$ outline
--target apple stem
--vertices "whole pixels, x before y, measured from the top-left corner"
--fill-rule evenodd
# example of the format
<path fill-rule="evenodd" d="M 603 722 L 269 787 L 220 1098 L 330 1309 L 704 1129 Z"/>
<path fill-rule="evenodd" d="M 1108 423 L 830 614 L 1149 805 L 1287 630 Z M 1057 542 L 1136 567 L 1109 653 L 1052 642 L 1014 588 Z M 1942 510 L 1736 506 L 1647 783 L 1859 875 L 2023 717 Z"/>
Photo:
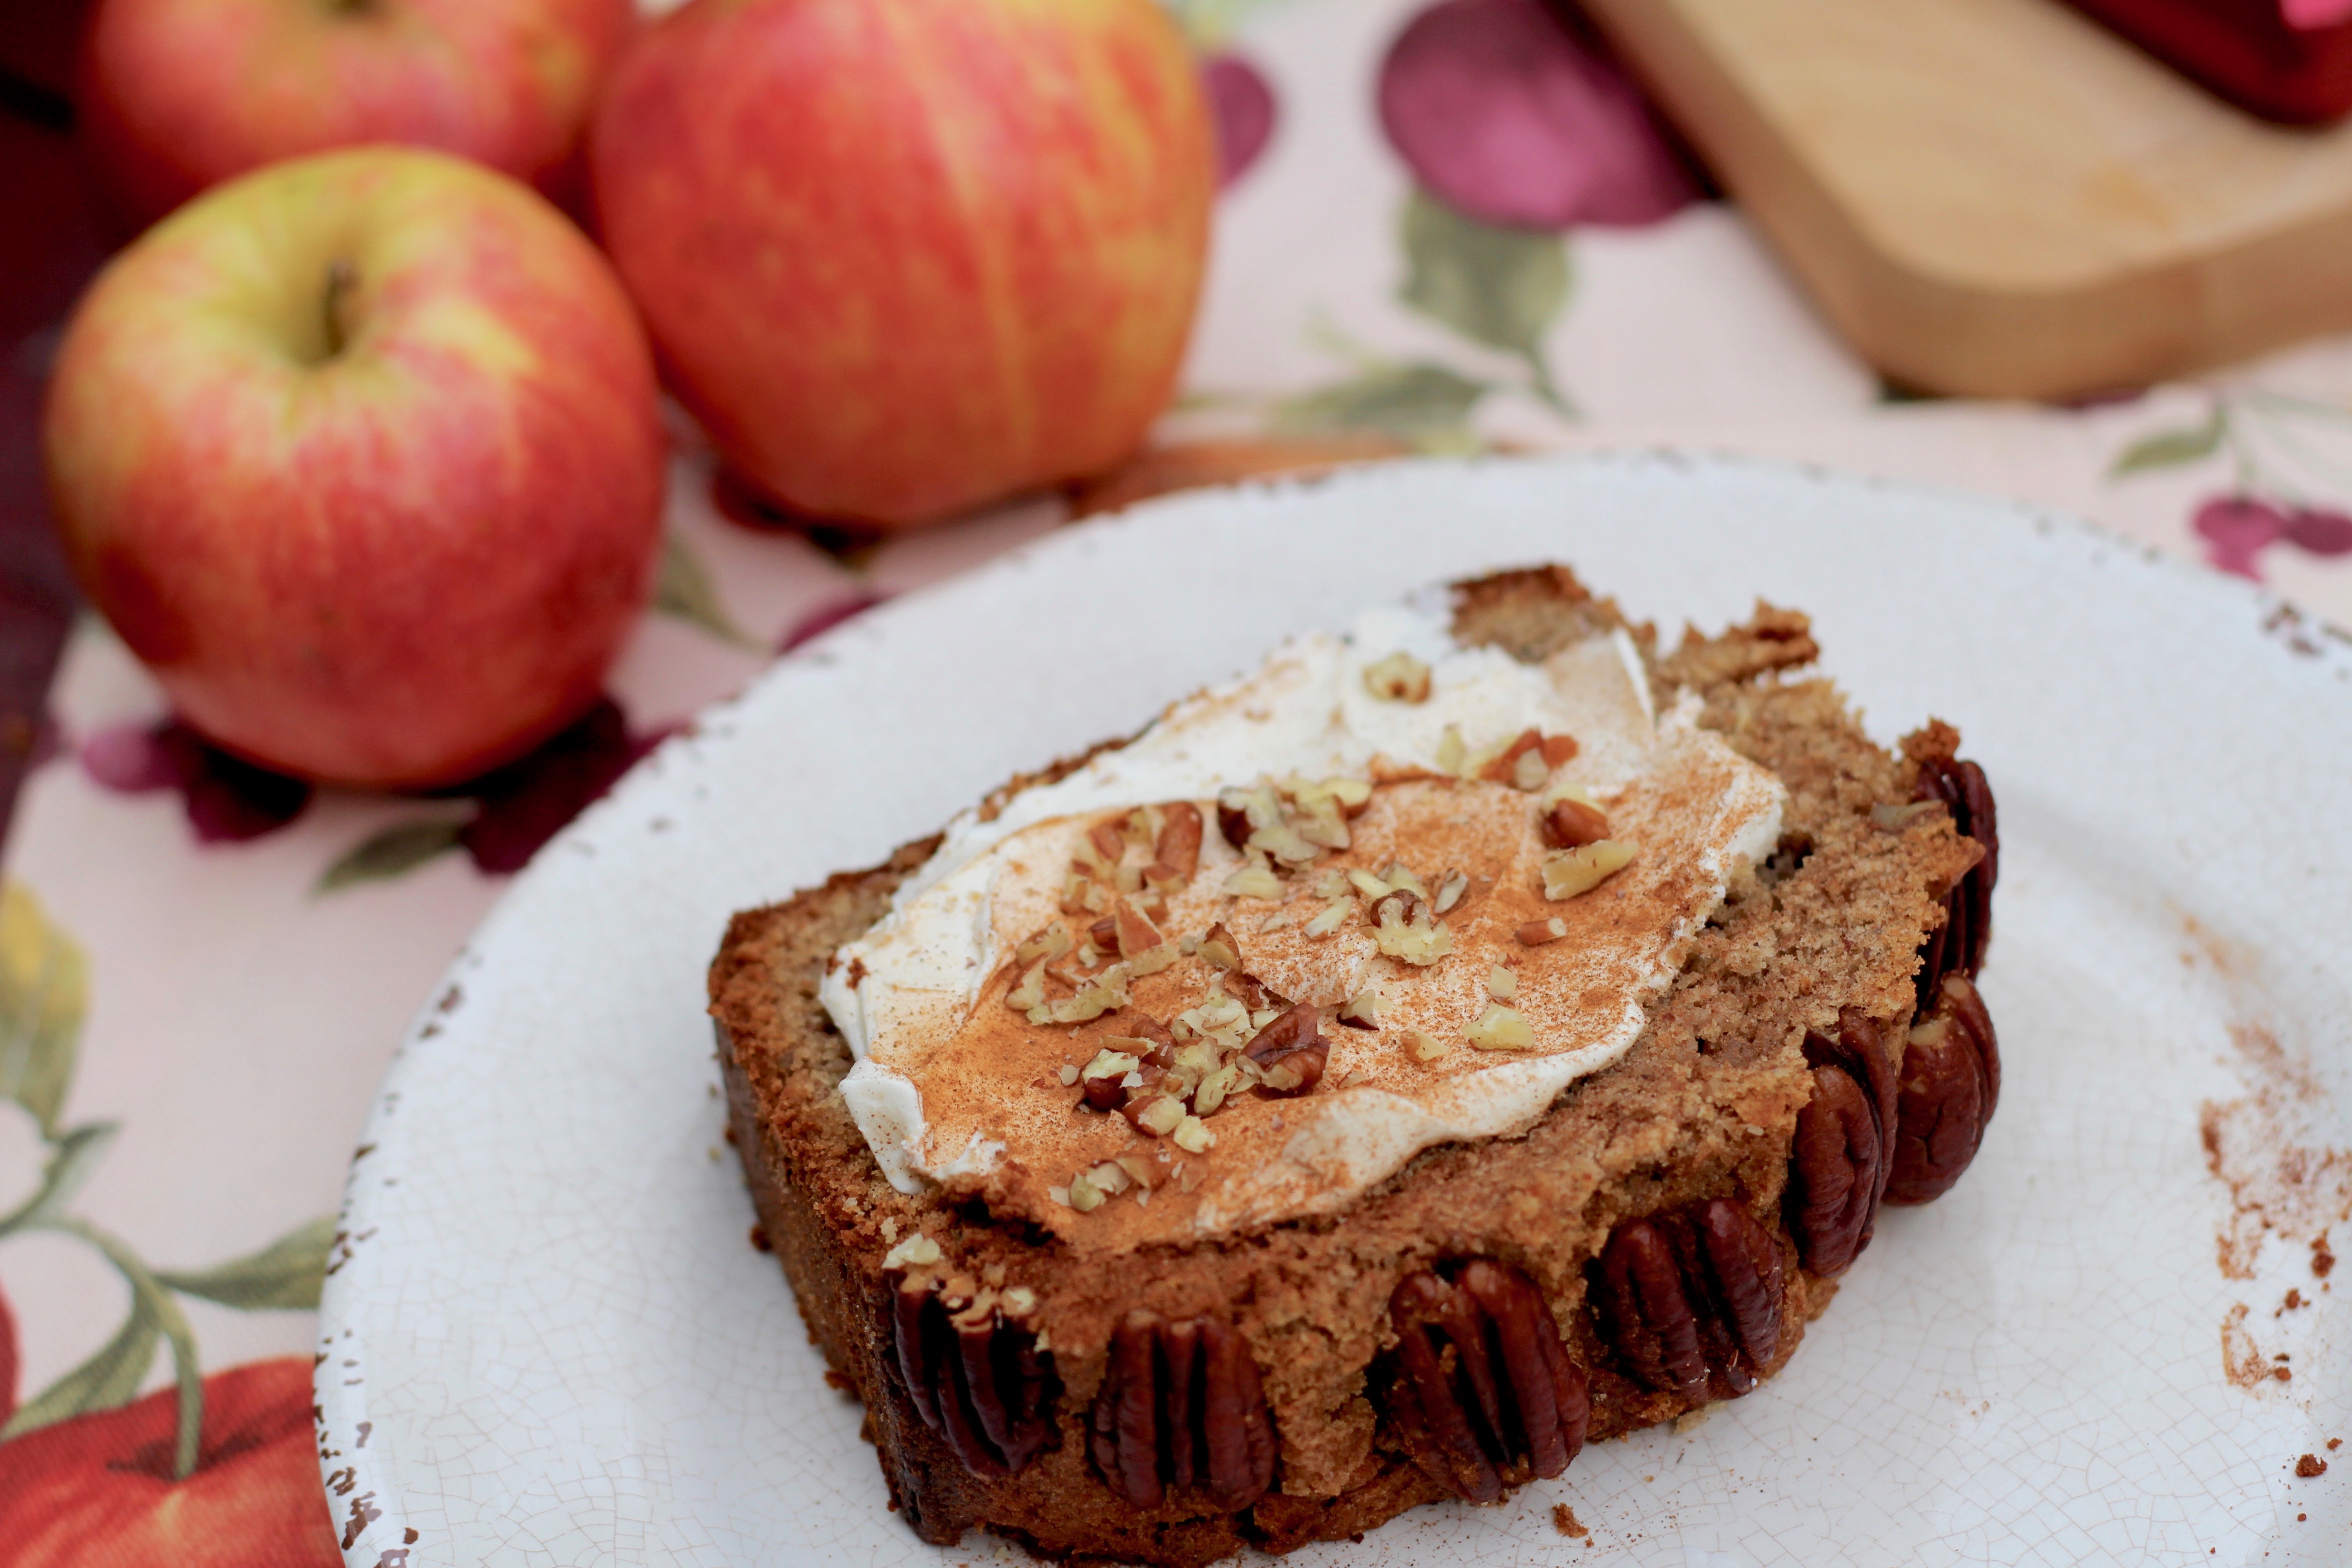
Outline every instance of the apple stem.
<path fill-rule="evenodd" d="M 337 258 L 328 265 L 323 302 L 326 357 L 331 359 L 341 354 L 348 340 L 342 313 L 345 303 L 359 280 L 357 267 L 347 258 Z"/>

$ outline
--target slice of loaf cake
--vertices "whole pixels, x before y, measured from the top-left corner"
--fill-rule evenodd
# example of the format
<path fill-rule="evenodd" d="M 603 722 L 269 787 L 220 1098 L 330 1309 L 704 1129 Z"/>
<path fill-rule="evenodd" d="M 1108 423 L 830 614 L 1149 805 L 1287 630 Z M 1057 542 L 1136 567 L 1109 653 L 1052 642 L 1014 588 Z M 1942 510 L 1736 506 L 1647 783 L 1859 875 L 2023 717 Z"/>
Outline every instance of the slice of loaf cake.
<path fill-rule="evenodd" d="M 894 1508 L 932 1542 L 982 1525 L 1047 1553 L 1181 1565 L 1350 1535 L 1448 1494 L 1481 1502 L 1568 1468 L 1580 1447 L 1749 1392 L 1785 1363 L 1889 1202 L 1927 1202 L 1967 1168 L 1999 1090 L 1994 1031 L 1971 981 L 1985 954 L 1997 844 L 1991 795 L 1948 726 L 1930 722 L 1893 755 L 1872 743 L 1831 684 L 1801 673 L 1817 656 L 1805 616 L 1761 606 L 1747 625 L 1660 653 L 1654 637 L 1554 566 L 1457 584 L 1440 605 L 1369 615 L 1351 636 L 1288 644 L 1258 676 L 1178 704 L 1140 735 L 1012 782 L 937 837 L 731 922 L 709 984 L 732 1123 L 764 1237 L 781 1258 L 814 1340 L 865 1404 Z"/>

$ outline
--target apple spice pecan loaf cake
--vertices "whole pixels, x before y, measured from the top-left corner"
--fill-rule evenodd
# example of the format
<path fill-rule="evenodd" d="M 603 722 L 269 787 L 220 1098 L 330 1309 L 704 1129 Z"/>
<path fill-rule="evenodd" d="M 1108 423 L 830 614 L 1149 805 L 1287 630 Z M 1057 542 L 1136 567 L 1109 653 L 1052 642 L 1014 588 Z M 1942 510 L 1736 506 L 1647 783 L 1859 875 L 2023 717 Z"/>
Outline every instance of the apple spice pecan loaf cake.
<path fill-rule="evenodd" d="M 1660 653 L 1654 637 L 1554 566 L 1456 584 L 1442 612 L 1366 616 L 1350 639 L 1303 639 L 1250 680 L 1180 703 L 1142 735 L 1011 783 L 940 836 L 732 922 L 709 978 L 730 1118 L 758 1213 L 816 1343 L 865 1404 L 894 1506 L 932 1542 L 982 1525 L 1046 1553 L 1182 1565 L 1359 1533 L 1426 1500 L 1486 1500 L 1568 1468 L 1582 1446 L 1748 1393 L 1781 1365 L 1870 1237 L 1880 1204 L 1927 1202 L 1967 1169 L 1998 1098 L 1998 1047 L 1973 977 L 1984 959 L 1998 848 L 1991 792 L 1947 725 L 1930 722 L 1893 756 L 1870 742 L 1830 682 L 1800 674 L 1818 653 L 1803 616 L 1761 605 L 1749 624 Z"/>

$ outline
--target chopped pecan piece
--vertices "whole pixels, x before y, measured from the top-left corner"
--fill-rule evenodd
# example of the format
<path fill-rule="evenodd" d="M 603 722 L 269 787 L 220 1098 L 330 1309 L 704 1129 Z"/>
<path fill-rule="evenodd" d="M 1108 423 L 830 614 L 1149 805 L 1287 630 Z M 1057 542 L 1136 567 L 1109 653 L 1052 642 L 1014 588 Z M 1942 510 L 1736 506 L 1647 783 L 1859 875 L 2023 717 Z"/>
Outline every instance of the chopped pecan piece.
<path fill-rule="evenodd" d="M 918 1415 L 925 1426 L 942 1436 L 958 1459 L 977 1476 L 1000 1477 L 1018 1473 L 1042 1450 L 1052 1431 L 1051 1411 L 1058 1392 L 1050 1352 L 1039 1350 L 1035 1332 L 1005 1314 L 1003 1299 L 990 1289 L 967 1295 L 955 1293 L 961 1279 L 942 1283 L 935 1274 L 892 1270 L 884 1276 L 892 1300 L 892 1322 L 898 1365 Z"/>
<path fill-rule="evenodd" d="M 1778 1239 L 1736 1203 L 1719 1198 L 1618 1225 L 1598 1260 L 1595 1300 L 1601 1333 L 1640 1383 L 1697 1405 L 1711 1397 L 1735 1397 L 1750 1391 L 1779 1350 L 1784 1296 L 1783 1268 Z"/>
<path fill-rule="evenodd" d="M 1368 917 L 1373 925 L 1376 948 L 1382 953 L 1421 967 L 1431 966 L 1453 951 L 1452 932 L 1432 914 L 1430 905 L 1418 894 L 1407 889 L 1396 889 L 1378 898 L 1368 908 Z"/>
<path fill-rule="evenodd" d="M 1549 1306 L 1538 1289 L 1520 1270 L 1490 1259 L 1475 1258 L 1443 1272 L 1423 1269 L 1403 1279 L 1391 1298 L 1391 1320 L 1399 1339 L 1387 1393 L 1387 1412 L 1423 1471 L 1459 1497 L 1476 1502 L 1496 1502 L 1507 1487 L 1561 1474 L 1583 1445 L 1590 1414 L 1586 1380 L 1563 1346 Z"/>
<path fill-rule="evenodd" d="M 1200 940 L 1196 952 L 1202 961 L 1221 971 L 1240 968 L 1241 961 L 1239 943 L 1223 921 L 1212 925 Z"/>
<path fill-rule="evenodd" d="M 1139 1056 L 1104 1047 L 1079 1072 L 1085 1103 L 1091 1109 L 1107 1111 L 1118 1109 L 1126 1102 L 1128 1095 L 1127 1078 L 1137 1073 L 1142 1063 Z"/>
<path fill-rule="evenodd" d="M 1160 945 L 1164 939 L 1160 931 L 1125 899 L 1120 899 L 1114 907 L 1112 919 L 1115 934 L 1115 949 L 1121 956 L 1133 959 Z"/>
<path fill-rule="evenodd" d="M 1998 875 L 1999 842 L 1995 800 L 1983 770 L 1977 763 L 1946 756 L 1922 758 L 1913 796 L 1919 801 L 1941 801 L 1948 810 L 1958 831 L 1979 844 L 1984 853 L 1979 864 L 1962 876 L 1946 897 L 1946 922 L 1923 943 L 1917 982 L 1917 1010 L 1924 1015 L 1935 1008 L 1939 983 L 1947 974 L 1958 973 L 1973 980 L 1982 967 L 1991 931 L 1991 900 Z"/>
<path fill-rule="evenodd" d="M 1106 1373 L 1091 1413 L 1089 1447 L 1098 1469 L 1113 1489 L 1139 1510 L 1159 1508 L 1171 1491 L 1199 1487 L 1220 1510 L 1237 1510 L 1255 1501 L 1271 1485 L 1276 1447 L 1258 1369 L 1240 1331 L 1213 1316 L 1171 1321 L 1158 1313 L 1139 1310 L 1128 1312 L 1114 1330 Z"/>
<path fill-rule="evenodd" d="M 1172 1060 L 1172 1052 L 1177 1043 L 1172 1034 L 1165 1025 L 1139 1010 L 1129 1010 L 1121 1020 L 1130 1031 L 1129 1037 L 1148 1043 L 1153 1047 L 1151 1051 L 1136 1053 L 1158 1067 L 1166 1068 Z"/>
<path fill-rule="evenodd" d="M 1309 1093 L 1319 1082 L 1328 1064 L 1330 1044 L 1319 1036 L 1320 1010 L 1304 1003 L 1290 1009 L 1257 1033 L 1245 1047 L 1245 1055 L 1262 1069 L 1259 1091 L 1276 1098 Z"/>
<path fill-rule="evenodd" d="M 1368 907 L 1367 918 L 1375 927 L 1383 923 L 1428 925 L 1432 919 L 1427 903 L 1421 896 L 1408 889 L 1391 889 L 1378 895 Z"/>
<path fill-rule="evenodd" d="M 1480 776 L 1487 781 L 1503 783 L 1530 793 L 1541 788 L 1550 772 L 1578 755 L 1579 745 L 1570 735 L 1548 736 L 1532 728 L 1526 730 L 1480 769 Z"/>
<path fill-rule="evenodd" d="M 1892 1140 L 1891 1174 L 1884 1200 L 1906 1205 L 1928 1203 L 1950 1188 L 1971 1163 L 1998 1102 L 2000 1074 L 1998 1043 L 1992 1022 L 1978 990 L 1967 978 L 1952 973 L 1941 981 L 1936 1007 L 1926 1024 L 1911 1030 L 1900 1069 L 1896 1130 Z"/>
<path fill-rule="evenodd" d="M 1802 1048 L 1814 1075 L 1811 1099 L 1799 1115 L 1793 1140 L 1784 1214 L 1804 1266 L 1817 1275 L 1832 1278 L 1848 1268 L 1870 1240 L 1893 1167 L 1896 1104 L 1896 1073 L 1887 1056 L 1880 1026 L 1856 1008 L 1843 1011 L 1836 1038 L 1809 1031 Z"/>
<path fill-rule="evenodd" d="M 1225 973 L 1223 978 L 1225 993 L 1241 1002 L 1254 1013 L 1272 1008 L 1289 1009 L 1291 1002 L 1246 971 L 1236 969 Z"/>
<path fill-rule="evenodd" d="M 1543 841 L 1552 848 L 1571 849 L 1605 840 L 1611 833 L 1607 816 L 1593 805 L 1566 796 L 1552 803 L 1538 820 Z"/>
<path fill-rule="evenodd" d="M 1186 885 L 1197 871 L 1203 835 L 1203 819 L 1198 808 L 1191 803 L 1179 801 L 1164 806 L 1162 825 L 1153 847 L 1153 869 L 1165 871 L 1177 888 Z"/>

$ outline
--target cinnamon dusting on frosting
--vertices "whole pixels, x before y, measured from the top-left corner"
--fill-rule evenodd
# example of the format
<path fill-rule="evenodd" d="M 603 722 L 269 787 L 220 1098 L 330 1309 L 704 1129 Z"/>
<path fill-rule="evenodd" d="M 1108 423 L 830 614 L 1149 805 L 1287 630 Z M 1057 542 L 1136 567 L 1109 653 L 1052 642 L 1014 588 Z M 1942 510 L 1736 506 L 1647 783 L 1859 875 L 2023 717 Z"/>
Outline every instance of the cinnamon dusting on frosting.
<path fill-rule="evenodd" d="M 1778 836 L 1780 785 L 1680 714 L 1654 721 L 1631 649 L 1604 637 L 1528 668 L 1386 615 L 1349 643 L 1327 637 L 1293 645 L 1258 677 L 1180 705 L 1110 762 L 1137 793 L 1081 775 L 1039 791 L 1026 816 L 925 874 L 890 919 L 845 952 L 866 965 L 863 985 L 827 976 L 824 999 L 861 1058 L 843 1091 L 893 1182 L 971 1193 L 1087 1247 L 1117 1250 L 1336 1210 L 1432 1142 L 1524 1131 L 1565 1085 L 1629 1048 L 1734 873 Z M 1402 641 L 1432 668 L 1430 690 L 1411 704 L 1373 696 L 1362 672 Z M 1571 895 L 1546 863 L 1606 845 L 1632 848 Z"/>

